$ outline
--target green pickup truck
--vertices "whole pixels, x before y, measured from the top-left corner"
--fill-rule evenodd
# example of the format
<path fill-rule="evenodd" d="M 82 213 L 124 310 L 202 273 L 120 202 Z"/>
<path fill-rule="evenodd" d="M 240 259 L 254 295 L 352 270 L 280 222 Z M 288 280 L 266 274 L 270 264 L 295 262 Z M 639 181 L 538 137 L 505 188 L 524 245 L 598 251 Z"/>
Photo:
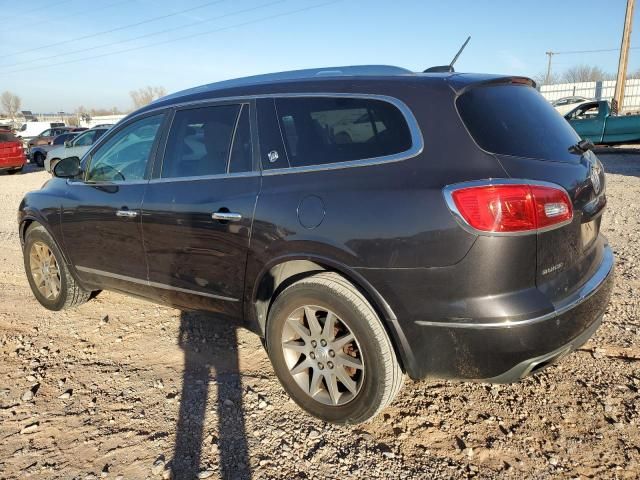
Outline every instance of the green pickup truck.
<path fill-rule="evenodd" d="M 628 143 L 640 141 L 640 115 L 616 115 L 612 113 L 610 103 L 604 100 L 582 103 L 564 116 L 582 139 L 590 140 L 595 144 L 605 144 Z"/>

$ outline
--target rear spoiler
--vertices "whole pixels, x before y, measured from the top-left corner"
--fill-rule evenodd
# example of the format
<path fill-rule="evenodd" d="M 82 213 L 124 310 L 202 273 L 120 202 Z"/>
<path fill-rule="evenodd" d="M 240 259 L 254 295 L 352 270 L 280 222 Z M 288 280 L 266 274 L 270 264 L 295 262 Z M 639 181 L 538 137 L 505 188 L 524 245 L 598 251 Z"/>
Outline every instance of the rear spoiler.
<path fill-rule="evenodd" d="M 480 76 L 464 74 L 455 74 L 447 79 L 447 81 L 456 94 L 460 95 L 472 88 L 486 86 L 505 84 L 531 86 L 529 87 L 536 88 L 536 82 L 530 78 L 521 76 L 498 76 L 492 75 Z"/>

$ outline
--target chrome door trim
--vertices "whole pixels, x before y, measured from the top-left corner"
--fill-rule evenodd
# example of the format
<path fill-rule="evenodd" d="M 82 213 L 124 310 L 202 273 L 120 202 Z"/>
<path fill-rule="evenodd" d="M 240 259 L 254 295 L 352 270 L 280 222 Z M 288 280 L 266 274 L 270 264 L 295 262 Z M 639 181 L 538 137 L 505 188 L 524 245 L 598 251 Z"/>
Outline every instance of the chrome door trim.
<path fill-rule="evenodd" d="M 130 218 L 134 218 L 138 216 L 138 211 L 134 210 L 119 210 L 117 211 L 116 212 L 116 216 L 121 217 Z"/>
<path fill-rule="evenodd" d="M 91 274 L 112 278 L 146 286 L 167 290 L 196 295 L 226 301 L 235 302 L 240 301 L 235 298 L 201 292 L 191 290 L 142 279 L 127 276 L 82 266 L 76 266 L 75 268 L 79 271 Z"/>
<path fill-rule="evenodd" d="M 225 221 L 239 221 L 242 219 L 242 215 L 240 213 L 230 212 L 223 212 L 220 211 L 212 213 L 212 219 L 216 220 Z"/>

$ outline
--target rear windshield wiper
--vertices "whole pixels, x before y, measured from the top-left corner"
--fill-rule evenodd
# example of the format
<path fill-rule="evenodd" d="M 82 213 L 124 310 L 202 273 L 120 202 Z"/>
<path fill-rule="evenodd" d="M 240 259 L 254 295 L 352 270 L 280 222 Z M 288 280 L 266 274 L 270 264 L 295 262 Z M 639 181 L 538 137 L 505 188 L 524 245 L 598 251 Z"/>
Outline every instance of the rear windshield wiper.
<path fill-rule="evenodd" d="M 594 149 L 596 147 L 595 146 L 591 140 L 582 140 L 577 143 L 569 147 L 569 151 L 572 153 L 581 154 Z"/>

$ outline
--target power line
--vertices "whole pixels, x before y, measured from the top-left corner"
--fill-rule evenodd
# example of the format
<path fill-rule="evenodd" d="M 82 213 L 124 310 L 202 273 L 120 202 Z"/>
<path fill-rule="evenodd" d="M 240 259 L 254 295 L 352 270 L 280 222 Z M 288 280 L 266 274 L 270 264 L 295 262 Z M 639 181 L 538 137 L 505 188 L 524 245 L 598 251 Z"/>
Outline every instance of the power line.
<path fill-rule="evenodd" d="M 0 75 L 3 75 L 53 67 L 106 57 L 108 56 L 121 54 L 170 43 L 178 41 L 228 30 L 282 17 L 304 12 L 339 2 L 343 0 L 333 0 L 322 3 L 299 9 L 263 17 L 249 21 L 243 22 L 228 26 L 206 31 L 188 35 L 146 45 L 120 50 L 99 55 L 91 56 L 64 62 L 59 62 L 55 64 L 38 66 L 15 70 L 7 72 L 0 72 Z"/>
<path fill-rule="evenodd" d="M 91 34 L 63 41 L 41 46 L 41 47 L 32 48 L 7 55 L 0 56 L 0 58 L 5 58 L 8 56 L 16 56 L 22 54 L 44 49 L 48 49 L 52 47 L 70 43 L 90 38 L 101 35 L 139 26 L 156 21 L 193 11 L 199 9 L 216 4 L 222 3 L 228 0 L 214 0 L 201 5 L 157 17 L 155 17 L 138 22 Z"/>
<path fill-rule="evenodd" d="M 183 29 L 231 16 L 247 13 L 288 1 L 290 0 L 276 0 L 256 7 L 252 7 L 197 21 L 188 24 L 153 32 L 127 39 L 75 50 L 67 51 L 54 55 L 44 56 L 11 64 L 0 65 L 0 67 L 5 68 L 28 64 L 44 60 L 48 60 L 107 47 L 126 43 Z"/>
<path fill-rule="evenodd" d="M 592 50 L 570 51 L 562 51 L 558 52 L 556 51 L 550 52 L 554 55 L 563 54 L 579 54 L 592 53 L 615 52 L 619 52 L 620 48 L 614 48 L 612 49 L 598 49 Z M 640 49 L 640 47 L 632 47 L 631 50 Z"/>
<path fill-rule="evenodd" d="M 22 18 L 33 13 L 36 13 L 45 10 L 47 10 L 52 7 L 57 7 L 71 2 L 74 0 L 63 0 L 52 4 L 47 2 L 39 7 L 29 10 L 23 12 L 19 15 L 14 15 L 7 17 L 2 18 L 3 24 L 7 21 L 11 21 L 13 19 L 18 18 Z M 21 27 L 24 28 L 24 26 Z"/>
<path fill-rule="evenodd" d="M 128 3 L 132 0 L 121 0 L 110 4 L 97 7 L 89 9 L 72 12 L 70 14 L 53 18 L 48 18 L 38 22 L 30 22 L 28 26 L 30 30 L 35 26 L 41 25 L 47 23 L 49 23 L 53 21 L 56 22 L 62 19 L 66 19 L 79 16 L 88 12 L 95 13 L 124 3 Z M 24 30 L 25 26 L 21 24 L 7 29 L 6 28 L 5 32 L 9 32 L 17 30 Z"/>

